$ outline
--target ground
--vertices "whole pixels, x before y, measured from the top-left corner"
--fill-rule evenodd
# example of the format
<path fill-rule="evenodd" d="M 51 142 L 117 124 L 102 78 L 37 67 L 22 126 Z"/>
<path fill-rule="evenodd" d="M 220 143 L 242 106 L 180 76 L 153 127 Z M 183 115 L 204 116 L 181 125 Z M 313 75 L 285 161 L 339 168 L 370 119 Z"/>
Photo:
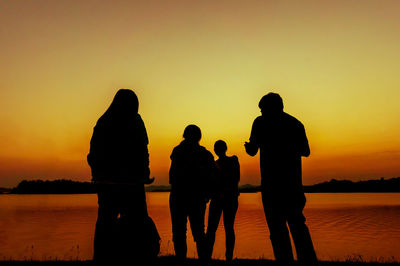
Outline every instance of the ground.
<path fill-rule="evenodd" d="M 6 265 L 15 266 L 75 266 L 93 266 L 98 265 L 92 261 L 0 261 L 0 266 Z M 208 262 L 208 266 L 219 266 L 228 265 L 247 266 L 254 265 L 277 266 L 281 266 L 273 261 L 261 259 L 257 260 L 253 259 L 236 259 L 230 263 L 220 260 L 214 260 L 209 263 Z M 387 266 L 394 265 L 398 266 L 400 263 L 394 262 L 373 262 L 351 261 L 338 262 L 325 261 L 321 261 L 319 266 L 347 266 L 351 265 L 364 266 Z M 144 265 L 167 266 L 173 265 L 178 266 L 180 265 L 175 261 L 173 257 L 161 257 L 154 261 L 141 262 L 135 261 L 124 263 L 120 263 L 120 265 Z M 190 259 L 185 262 L 187 263 L 181 265 L 189 265 L 187 266 L 201 265 L 196 259 Z M 113 266 L 118 264 L 115 262 L 108 264 Z"/>

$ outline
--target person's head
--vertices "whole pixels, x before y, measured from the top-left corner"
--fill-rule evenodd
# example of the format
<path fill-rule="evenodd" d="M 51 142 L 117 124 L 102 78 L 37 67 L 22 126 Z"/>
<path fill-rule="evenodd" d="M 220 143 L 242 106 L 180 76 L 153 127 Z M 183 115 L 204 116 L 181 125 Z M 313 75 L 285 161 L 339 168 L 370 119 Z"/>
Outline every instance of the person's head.
<path fill-rule="evenodd" d="M 119 89 L 114 97 L 109 109 L 113 112 L 120 113 L 138 113 L 138 109 L 139 105 L 138 97 L 136 95 L 132 90 L 128 89 Z"/>
<path fill-rule="evenodd" d="M 185 129 L 183 134 L 183 138 L 187 141 L 195 143 L 198 143 L 200 140 L 202 136 L 200 128 L 198 126 L 191 124 L 193 125 L 188 125 Z"/>
<path fill-rule="evenodd" d="M 284 108 L 283 101 L 279 94 L 271 92 L 262 97 L 258 105 L 261 110 L 262 115 L 276 115 L 282 113 Z"/>
<path fill-rule="evenodd" d="M 218 157 L 225 156 L 226 154 L 227 148 L 227 144 L 222 140 L 217 140 L 214 145 L 214 150 L 216 154 Z"/>
<path fill-rule="evenodd" d="M 132 90 L 128 89 L 119 89 L 114 97 L 112 102 L 107 110 L 103 116 L 105 118 L 109 121 L 125 121 L 126 118 L 132 117 L 138 113 L 139 102 L 137 96 Z"/>
<path fill-rule="evenodd" d="M 135 93 L 131 90 L 127 89 L 119 89 L 115 95 L 110 105 L 104 114 L 99 118 L 98 123 L 102 124 L 106 123 L 127 125 L 135 121 L 134 119 L 138 113 L 139 102 L 137 97 Z"/>

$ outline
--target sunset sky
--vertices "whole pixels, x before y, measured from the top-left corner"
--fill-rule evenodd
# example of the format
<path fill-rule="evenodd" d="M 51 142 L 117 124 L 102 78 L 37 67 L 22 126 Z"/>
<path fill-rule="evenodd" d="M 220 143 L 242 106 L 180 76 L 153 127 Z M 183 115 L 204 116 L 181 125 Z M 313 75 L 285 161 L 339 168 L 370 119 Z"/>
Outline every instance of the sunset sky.
<path fill-rule="evenodd" d="M 92 130 L 97 120 L 105 112 L 118 88 L 130 88 L 136 92 L 140 101 L 139 111 L 147 127 L 150 143 L 151 175 L 156 177 L 156 184 L 167 184 L 170 151 L 182 140 L 183 129 L 189 124 L 197 124 L 203 131 L 202 145 L 211 150 L 216 139 L 224 139 L 228 144 L 228 155 L 237 154 L 242 168 L 241 184 L 259 184 L 259 158 L 245 155 L 243 144 L 248 140 L 253 120 L 259 115 L 258 102 L 263 95 L 271 91 L 279 93 L 283 98 L 286 112 L 298 118 L 305 126 L 311 148 L 311 156 L 303 160 L 303 184 L 312 184 L 334 178 L 354 180 L 400 176 L 400 1 L 232 1 L 141 1 L 1 0 L 0 7 L 0 187 L 13 187 L 23 179 L 53 179 L 64 178 L 83 181 L 90 181 L 90 170 L 86 162 Z"/>

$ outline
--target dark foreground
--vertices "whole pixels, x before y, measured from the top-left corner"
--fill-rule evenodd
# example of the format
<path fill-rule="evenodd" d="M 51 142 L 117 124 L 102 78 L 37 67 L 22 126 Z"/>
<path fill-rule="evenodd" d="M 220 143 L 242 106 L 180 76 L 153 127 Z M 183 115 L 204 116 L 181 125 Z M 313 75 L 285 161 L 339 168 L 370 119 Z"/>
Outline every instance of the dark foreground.
<path fill-rule="evenodd" d="M 87 266 L 93 266 L 98 265 L 92 261 L 28 261 L 0 261 L 0 266 L 4 265 L 27 266 Z M 167 256 L 169 257 L 161 257 L 154 261 L 142 262 L 135 261 L 124 263 L 110 263 L 107 265 L 145 265 L 168 266 L 172 265 L 176 266 L 183 265 L 193 266 L 197 265 L 201 265 L 198 260 L 192 259 L 188 259 L 185 264 L 180 264 L 175 261 L 173 257 Z M 255 265 L 278 266 L 282 266 L 271 260 L 259 259 L 236 259 L 228 264 L 222 260 L 214 260 L 207 264 L 208 266 L 219 265 L 231 265 L 246 266 Z M 400 263 L 396 262 L 365 262 L 357 260 L 352 260 L 348 261 L 340 261 L 335 262 L 329 261 L 321 261 L 319 265 L 322 266 L 337 266 L 358 265 L 371 266 L 394 265 L 398 266 Z M 298 263 L 293 265 L 299 265 Z"/>

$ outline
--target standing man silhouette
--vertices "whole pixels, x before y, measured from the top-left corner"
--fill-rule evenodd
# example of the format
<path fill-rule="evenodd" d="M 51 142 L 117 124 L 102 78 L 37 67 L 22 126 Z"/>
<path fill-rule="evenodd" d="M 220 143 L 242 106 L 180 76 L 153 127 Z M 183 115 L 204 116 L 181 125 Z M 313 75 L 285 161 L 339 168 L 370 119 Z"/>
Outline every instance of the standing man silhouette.
<path fill-rule="evenodd" d="M 251 156 L 255 156 L 260 148 L 261 187 L 262 191 L 262 200 L 265 214 L 270 233 L 271 242 L 276 260 L 283 264 L 292 263 L 294 259 L 287 224 L 289 225 L 299 261 L 310 266 L 318 263 L 309 231 L 305 223 L 305 218 L 302 212 L 306 202 L 302 184 L 301 156 L 309 157 L 310 151 L 304 127 L 301 122 L 283 111 L 283 101 L 279 94 L 269 93 L 260 100 L 259 105 L 262 115 L 255 119 L 252 126 L 250 141 L 245 143 L 246 152 Z"/>
<path fill-rule="evenodd" d="M 189 220 L 194 240 L 196 243 L 199 260 L 206 261 L 206 241 L 204 229 L 204 224 L 206 205 L 210 196 L 210 189 L 211 177 L 215 169 L 215 165 L 213 156 L 205 147 L 198 145 L 201 138 L 201 129 L 195 125 L 190 125 L 185 128 L 183 135 L 184 140 L 177 146 L 173 150 L 171 157 L 171 165 L 169 173 L 169 181 L 171 185 L 170 202 L 170 207 L 174 247 L 176 256 L 180 260 L 185 260 L 187 253 L 186 235 L 187 227 L 187 218 Z"/>

